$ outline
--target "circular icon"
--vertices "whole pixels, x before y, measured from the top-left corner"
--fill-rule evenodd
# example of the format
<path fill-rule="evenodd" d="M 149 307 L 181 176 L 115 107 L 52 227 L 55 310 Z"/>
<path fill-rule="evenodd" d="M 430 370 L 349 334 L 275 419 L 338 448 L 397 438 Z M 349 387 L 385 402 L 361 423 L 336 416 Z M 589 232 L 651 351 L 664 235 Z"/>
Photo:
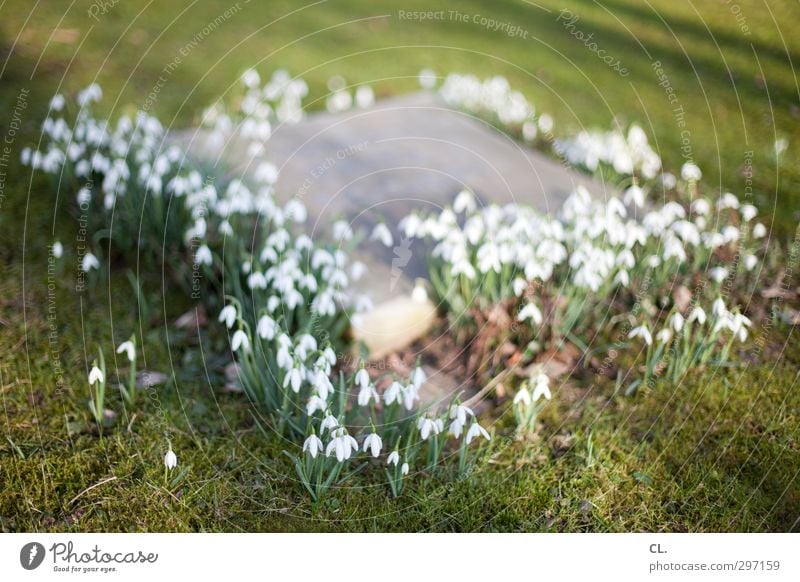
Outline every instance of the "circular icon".
<path fill-rule="evenodd" d="M 40 566 L 44 559 L 45 555 L 45 549 L 43 545 L 37 542 L 30 542 L 23 546 L 20 552 L 20 562 L 23 568 L 27 570 L 33 570 Z"/>

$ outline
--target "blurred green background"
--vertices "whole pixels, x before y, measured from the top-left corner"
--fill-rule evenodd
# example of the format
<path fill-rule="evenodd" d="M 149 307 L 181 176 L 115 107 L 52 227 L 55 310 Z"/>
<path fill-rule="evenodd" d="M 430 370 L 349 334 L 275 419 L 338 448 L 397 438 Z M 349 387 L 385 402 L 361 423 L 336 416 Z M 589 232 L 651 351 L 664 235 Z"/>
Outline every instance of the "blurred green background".
<path fill-rule="evenodd" d="M 193 123 L 204 106 L 226 93 L 244 69 L 255 66 L 263 75 L 281 66 L 311 83 L 312 95 L 324 95 L 327 78 L 341 73 L 349 83 L 372 83 L 379 96 L 417 90 L 417 71 L 426 66 L 443 75 L 449 72 L 469 72 L 481 76 L 503 74 L 542 110 L 551 113 L 557 121 L 556 133 L 563 136 L 588 126 L 609 127 L 613 119 L 641 122 L 672 171 L 683 162 L 681 147 L 688 138 L 694 160 L 703 168 L 708 187 L 732 190 L 743 197 L 746 152 L 753 151 L 753 198 L 771 223 L 786 235 L 794 231 L 798 219 L 800 175 L 800 90 L 793 65 L 800 62 L 800 5 L 794 0 L 711 0 L 695 3 L 683 0 L 621 1 L 478 1 L 448 2 L 331 0 L 305 4 L 278 1 L 184 2 L 79 1 L 72 4 L 13 1 L 3 2 L 0 37 L 3 66 L 0 97 L 7 112 L 22 85 L 30 88 L 34 113 L 24 117 L 33 138 L 49 97 L 57 90 L 74 91 L 95 80 L 105 89 L 104 108 L 141 107 L 162 76 L 165 80 L 152 110 L 167 124 L 183 126 Z M 587 35 L 630 72 L 623 77 L 606 65 L 575 34 Z M 659 60 L 679 101 L 671 103 L 652 66 Z M 519 30 L 513 37 L 481 23 L 486 18 Z M 789 147 L 776 163 L 775 139 L 786 139 Z M 675 106 L 685 111 L 685 127 L 679 127 Z M 423 20 L 407 15 L 416 11 L 436 13 Z M 181 61 L 166 76 L 163 69 L 178 57 Z"/>

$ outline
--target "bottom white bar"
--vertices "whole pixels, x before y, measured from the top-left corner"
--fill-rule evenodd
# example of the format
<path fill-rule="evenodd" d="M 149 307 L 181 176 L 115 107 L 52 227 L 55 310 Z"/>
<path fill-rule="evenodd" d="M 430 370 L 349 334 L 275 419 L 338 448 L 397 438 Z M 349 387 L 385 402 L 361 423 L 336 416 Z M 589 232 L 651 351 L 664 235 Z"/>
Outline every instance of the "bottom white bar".
<path fill-rule="evenodd" d="M 252 576 L 268 580 L 297 580 L 352 581 L 360 576 L 383 581 L 402 580 L 566 580 L 648 580 L 800 580 L 800 536 L 791 534 L 344 534 L 0 534 L 0 580 L 96 579 L 141 581 L 143 576 L 153 580 L 236 580 L 230 576 Z"/>

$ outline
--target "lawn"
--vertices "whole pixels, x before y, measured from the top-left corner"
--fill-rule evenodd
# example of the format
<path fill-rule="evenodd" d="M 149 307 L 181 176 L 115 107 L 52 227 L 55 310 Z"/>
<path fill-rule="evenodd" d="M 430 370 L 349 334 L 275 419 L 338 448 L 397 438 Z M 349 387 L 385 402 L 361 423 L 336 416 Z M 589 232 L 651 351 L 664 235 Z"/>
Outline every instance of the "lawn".
<path fill-rule="evenodd" d="M 131 265 L 119 264 L 88 293 L 75 294 L 72 268 L 48 270 L 47 247 L 52 239 L 74 240 L 76 226 L 67 209 L 73 194 L 54 200 L 50 180 L 18 166 L 19 149 L 37 141 L 49 99 L 57 90 L 72 92 L 95 80 L 105 89 L 101 106 L 108 114 L 148 106 L 167 126 L 182 127 L 195 123 L 204 106 L 227 93 L 243 70 L 253 66 L 265 73 L 281 66 L 309 81 L 312 94 L 323 95 L 328 77 L 341 73 L 349 83 L 371 83 L 380 97 L 415 90 L 420 68 L 505 76 L 543 111 L 553 114 L 558 132 L 571 133 L 583 127 L 609 127 L 613 119 L 641 122 L 670 170 L 678 170 L 686 152 L 704 170 L 706 186 L 752 196 L 780 245 L 787 246 L 800 218 L 800 92 L 793 67 L 800 55 L 796 2 L 739 2 L 740 18 L 725 2 L 538 2 L 465 2 L 425 21 L 406 13 L 435 10 L 429 2 L 384 2 L 370 9 L 355 1 L 322 2 L 302 8 L 287 2 L 240 3 L 117 3 L 101 13 L 98 3 L 78 2 L 66 13 L 41 4 L 13 1 L 0 5 L 2 132 L 7 137 L 17 108 L 21 123 L 0 195 L 0 378 L 4 438 L 0 444 L 0 530 L 97 531 L 161 530 L 192 531 L 316 530 L 469 531 L 800 531 L 800 353 L 795 328 L 779 322 L 753 331 L 765 348 L 747 353 L 737 368 L 711 368 L 674 387 L 663 383 L 630 397 L 615 392 L 613 382 L 564 387 L 545 411 L 538 438 L 528 442 L 497 436 L 467 480 L 443 475 L 414 480 L 402 497 L 393 500 L 380 480 L 365 479 L 312 505 L 282 452 L 288 445 L 258 428 L 243 397 L 221 390 L 223 361 L 209 355 L 205 338 L 174 330 L 170 323 L 192 306 L 185 296 L 175 297 L 158 273 L 140 274 L 143 292 L 139 301 L 128 276 Z M 158 399 L 126 414 L 116 393 L 109 406 L 119 412 L 115 429 L 96 435 L 86 403 L 86 373 L 98 345 L 115 346 L 137 330 L 147 345 L 145 366 L 170 376 Z M 574 29 L 589 34 L 630 72 L 622 78 L 574 35 Z M 162 461 L 166 430 L 180 459 L 166 485 Z M 683 113 L 679 116 L 653 66 L 659 61 Z M 481 15 L 521 30 L 513 37 L 481 24 Z M 510 411 L 497 410 L 497 428 L 511 424 Z M 789 140 L 776 166 L 775 140 Z M 785 274 L 798 287 L 796 259 Z M 753 160 L 752 184 L 747 183 L 746 160 Z"/>

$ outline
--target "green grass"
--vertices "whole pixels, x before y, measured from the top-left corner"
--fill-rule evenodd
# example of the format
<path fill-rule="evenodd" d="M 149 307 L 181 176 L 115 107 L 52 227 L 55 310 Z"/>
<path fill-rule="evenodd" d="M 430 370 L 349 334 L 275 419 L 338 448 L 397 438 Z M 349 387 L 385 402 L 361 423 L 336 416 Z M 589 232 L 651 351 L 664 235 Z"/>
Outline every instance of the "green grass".
<path fill-rule="evenodd" d="M 467 480 L 418 477 L 399 500 L 391 499 L 378 471 L 313 507 L 281 452 L 287 445 L 259 431 L 242 396 L 222 391 L 221 361 L 201 358 L 197 338 L 166 327 L 191 304 L 188 297 L 164 292 L 157 274 L 146 278 L 147 310 L 140 311 L 121 264 L 90 293 L 76 295 L 70 253 L 49 294 L 45 246 L 54 238 L 74 242 L 77 228 L 68 211 L 72 192 L 55 205 L 48 181 L 11 162 L 0 202 L 0 389 L 4 438 L 0 442 L 0 529 L 4 531 L 248 530 L 800 531 L 800 393 L 797 389 L 800 355 L 793 327 L 767 330 L 772 351 L 736 369 L 707 370 L 676 387 L 664 385 L 631 398 L 615 396 L 611 385 L 557 390 L 535 442 L 510 441 L 508 415 L 501 417 L 488 455 Z M 415 89 L 419 68 L 505 75 L 542 109 L 553 113 L 563 133 L 585 126 L 608 126 L 614 116 L 644 123 L 670 168 L 681 164 L 680 131 L 650 62 L 662 61 L 686 112 L 695 158 L 704 170 L 708 185 L 744 193 L 743 152 L 754 150 L 754 200 L 780 234 L 796 226 L 800 180 L 798 91 L 792 64 L 800 62 L 794 2 L 739 2 L 753 35 L 742 38 L 735 18 L 723 4 L 658 0 L 648 3 L 568 3 L 582 29 L 628 66 L 632 75 L 621 80 L 555 20 L 562 3 L 546 0 L 550 14 L 519 2 L 460 2 L 461 13 L 484 15 L 524 27 L 530 39 L 508 39 L 472 23 L 400 21 L 397 11 L 430 8 L 431 2 L 382 3 L 370 9 L 355 1 L 326 2 L 277 20 L 296 6 L 290 2 L 245 3 L 185 56 L 162 90 L 152 110 L 168 125 L 189 126 L 207 103 L 225 93 L 244 68 L 255 65 L 264 73 L 280 66 L 306 78 L 318 95 L 330 74 L 341 73 L 352 83 L 372 82 L 381 96 Z M 96 79 L 103 85 L 106 111 L 142 106 L 164 68 L 187 43 L 231 4 L 154 3 L 146 10 L 122 1 L 96 22 L 87 17 L 88 2 L 80 2 L 65 16 L 53 7 L 14 0 L 0 7 L 0 51 L 6 61 L 0 86 L 3 135 L 21 87 L 30 89 L 13 153 L 38 139 L 38 126 L 56 86 L 72 91 Z M 117 425 L 100 439 L 90 423 L 85 372 L 100 345 L 113 371 L 112 349 L 141 325 L 147 369 L 174 374 L 175 381 L 158 390 L 160 409 L 148 399 L 128 415 L 112 389 L 109 406 L 119 413 Z M 165 488 L 162 460 L 168 435 L 187 474 Z M 771 152 L 776 134 L 791 142 L 777 172 Z M 66 377 L 63 391 L 55 388 L 55 345 Z M 57 336 L 50 345 L 49 308 L 55 308 Z"/>
<path fill-rule="evenodd" d="M 793 0 L 737 1 L 750 34 L 745 37 L 736 18 L 724 4 L 661 0 L 645 3 L 616 0 L 604 3 L 545 0 L 537 3 L 543 10 L 522 2 L 460 2 L 458 9 L 470 22 L 449 19 L 420 22 L 400 18 L 399 11 L 437 9 L 436 1 L 384 2 L 371 7 L 352 0 L 322 2 L 302 9 L 289 2 L 174 2 L 142 9 L 139 4 L 120 2 L 94 20 L 86 13 L 93 4 L 80 0 L 69 12 L 13 0 L 3 4 L 0 49 L 14 50 L 3 74 L 2 104 L 13 102 L 18 82 L 35 88 L 33 99 L 41 106 L 58 85 L 74 90 L 96 79 L 105 89 L 104 107 L 143 106 L 166 66 L 178 55 L 180 63 L 166 78 L 152 109 L 167 124 L 190 125 L 204 105 L 228 91 L 243 70 L 254 65 L 264 73 L 281 66 L 309 80 L 315 95 L 323 91 L 329 75 L 343 74 L 350 83 L 374 82 L 379 95 L 417 89 L 416 74 L 425 65 L 442 74 L 452 71 L 505 75 L 543 110 L 555 114 L 558 132 L 569 133 L 587 126 L 610 126 L 613 119 L 642 122 L 669 167 L 676 170 L 682 162 L 682 130 L 687 129 L 693 157 L 703 169 L 710 187 L 730 189 L 743 196 L 745 151 L 753 151 L 753 199 L 780 231 L 791 232 L 798 218 L 800 179 L 800 90 L 794 68 L 800 61 L 800 40 L 796 24 L 800 11 Z M 630 70 L 630 76 L 620 77 L 556 20 L 563 6 L 581 18 L 575 26 Z M 686 127 L 681 129 L 651 65 L 660 60 L 686 116 Z M 509 38 L 471 21 L 475 14 L 516 25 L 528 33 L 526 38 Z M 775 137 L 787 137 L 790 145 L 777 170 L 773 153 Z M 202 31 L 217 19 L 212 32 Z M 181 52 L 195 39 L 196 47 Z"/>

